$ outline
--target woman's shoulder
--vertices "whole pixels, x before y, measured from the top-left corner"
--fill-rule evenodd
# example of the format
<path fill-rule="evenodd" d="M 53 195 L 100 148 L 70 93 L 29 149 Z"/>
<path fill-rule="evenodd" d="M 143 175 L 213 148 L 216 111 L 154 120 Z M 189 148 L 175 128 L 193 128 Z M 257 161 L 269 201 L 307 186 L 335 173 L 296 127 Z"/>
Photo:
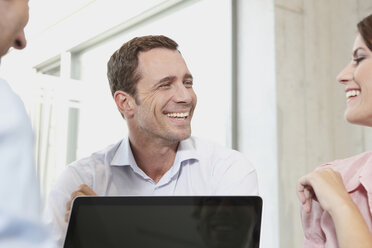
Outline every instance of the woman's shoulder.
<path fill-rule="evenodd" d="M 339 159 L 322 165 L 317 168 L 317 170 L 325 169 L 326 168 L 330 168 L 340 173 L 343 179 L 346 188 L 348 192 L 350 192 L 357 188 L 361 183 L 360 179 L 363 178 L 368 179 L 365 181 L 370 181 L 372 173 L 372 151 L 359 154 L 343 159 Z"/>
<path fill-rule="evenodd" d="M 320 165 L 317 169 L 330 168 L 336 169 L 340 169 L 346 167 L 350 167 L 350 166 L 354 167 L 363 166 L 367 164 L 372 163 L 372 151 L 369 151 L 362 153 L 348 157 L 347 158 L 339 159 Z"/>

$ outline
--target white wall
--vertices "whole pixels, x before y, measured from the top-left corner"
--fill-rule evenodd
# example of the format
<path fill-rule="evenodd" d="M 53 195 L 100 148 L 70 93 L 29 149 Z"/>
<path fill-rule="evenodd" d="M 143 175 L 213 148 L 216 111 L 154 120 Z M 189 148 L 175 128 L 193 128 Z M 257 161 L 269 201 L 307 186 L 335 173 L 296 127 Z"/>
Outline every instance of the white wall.
<path fill-rule="evenodd" d="M 279 247 L 278 226 L 278 177 L 277 148 L 277 117 L 276 94 L 275 55 L 274 10 L 274 4 L 272 0 L 253 0 L 249 1 L 241 0 L 237 2 L 237 21 L 237 86 L 238 92 L 237 97 L 238 101 L 237 108 L 237 119 L 238 149 L 248 155 L 256 167 L 259 179 L 259 190 L 264 202 L 262 237 L 261 247 L 265 247 L 270 248 Z"/>

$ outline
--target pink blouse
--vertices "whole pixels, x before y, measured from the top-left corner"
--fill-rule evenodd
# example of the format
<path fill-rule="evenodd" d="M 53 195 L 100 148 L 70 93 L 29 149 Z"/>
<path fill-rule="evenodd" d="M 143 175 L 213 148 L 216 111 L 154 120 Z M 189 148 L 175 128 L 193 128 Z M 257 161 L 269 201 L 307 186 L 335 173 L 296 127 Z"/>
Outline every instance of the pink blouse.
<path fill-rule="evenodd" d="M 355 203 L 358 207 L 368 226 L 370 231 L 372 232 L 372 180 L 372 152 L 366 152 L 346 159 L 338 160 L 319 166 L 316 170 L 327 168 L 331 168 L 341 174 L 347 191 Z M 311 213 L 308 214 L 301 208 L 301 215 L 305 239 L 303 248 L 334 248 L 338 247 L 337 239 L 334 224 L 328 212 L 324 211 L 316 201 L 313 201 Z"/>

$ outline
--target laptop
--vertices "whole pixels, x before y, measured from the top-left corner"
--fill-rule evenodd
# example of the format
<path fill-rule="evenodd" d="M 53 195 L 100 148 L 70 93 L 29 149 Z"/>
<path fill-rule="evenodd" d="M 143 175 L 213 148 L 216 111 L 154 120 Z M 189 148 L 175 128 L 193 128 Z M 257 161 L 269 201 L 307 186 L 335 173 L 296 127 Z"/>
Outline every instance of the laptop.
<path fill-rule="evenodd" d="M 131 196 L 114 197 L 108 196 L 96 196 L 94 197 L 78 197 L 74 200 L 65 239 L 64 248 L 146 248 L 150 247 L 159 248 L 259 248 L 262 207 L 262 199 L 258 196 Z"/>

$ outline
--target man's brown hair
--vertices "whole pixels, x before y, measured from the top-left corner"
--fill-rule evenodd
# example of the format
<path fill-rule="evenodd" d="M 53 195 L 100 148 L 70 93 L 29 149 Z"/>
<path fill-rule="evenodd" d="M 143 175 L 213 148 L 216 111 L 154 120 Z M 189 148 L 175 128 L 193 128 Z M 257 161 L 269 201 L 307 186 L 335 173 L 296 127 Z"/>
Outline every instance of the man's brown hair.
<path fill-rule="evenodd" d="M 114 52 L 107 64 L 107 74 L 109 82 L 112 95 L 114 95 L 116 91 L 121 90 L 131 95 L 136 99 L 136 87 L 138 82 L 141 78 L 141 75 L 139 71 L 137 71 L 138 63 L 138 56 L 139 52 L 148 51 L 155 48 L 164 48 L 172 50 L 177 50 L 178 46 L 176 42 L 171 39 L 163 35 L 155 36 L 150 35 L 148 36 L 136 37 L 125 43 L 121 47 L 121 48 Z"/>

